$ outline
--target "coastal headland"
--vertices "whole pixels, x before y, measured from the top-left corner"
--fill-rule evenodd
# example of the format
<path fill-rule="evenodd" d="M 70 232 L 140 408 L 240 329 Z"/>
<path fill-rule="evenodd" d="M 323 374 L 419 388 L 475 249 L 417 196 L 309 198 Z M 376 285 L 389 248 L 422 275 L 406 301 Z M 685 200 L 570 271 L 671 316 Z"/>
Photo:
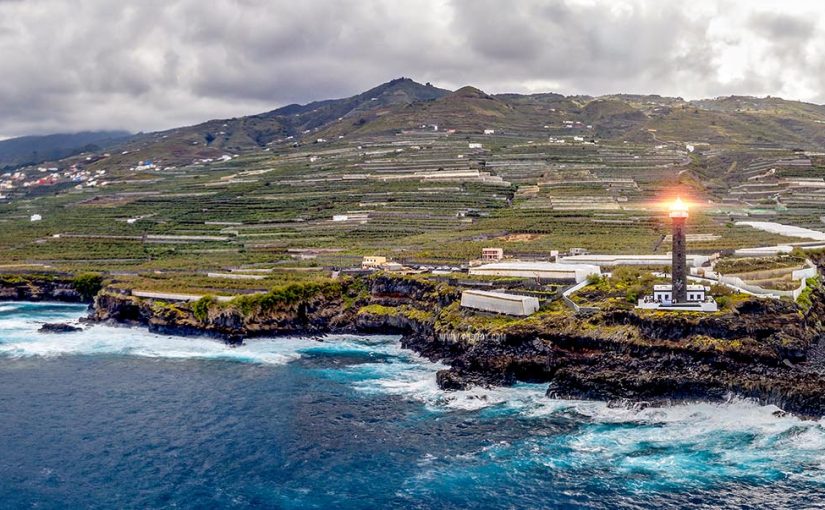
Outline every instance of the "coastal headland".
<path fill-rule="evenodd" d="M 442 361 L 451 367 L 436 374 L 439 386 L 446 391 L 474 386 L 510 385 L 520 381 L 548 384 L 548 394 L 558 398 L 598 399 L 635 405 L 657 405 L 669 402 L 700 400 L 719 401 L 735 395 L 754 399 L 806 418 L 825 415 L 825 369 L 819 341 L 825 329 L 819 317 L 825 316 L 825 291 L 819 285 L 811 289 L 809 307 L 783 300 L 742 299 L 715 313 L 669 313 L 608 306 L 576 312 L 559 303 L 526 318 L 498 316 L 469 311 L 459 307 L 461 290 L 447 282 L 418 277 L 378 273 L 371 275 L 288 284 L 265 293 L 220 300 L 209 295 L 190 302 L 145 298 L 100 282 L 99 290 L 90 286 L 89 277 L 41 278 L 34 276 L 0 279 L 0 297 L 17 300 L 58 300 L 90 303 L 88 322 L 135 326 L 170 335 L 210 335 L 234 344 L 262 336 L 306 335 L 319 337 L 336 333 L 399 333 L 402 345 L 429 359 Z M 823 261 L 813 257 L 821 269 Z"/>

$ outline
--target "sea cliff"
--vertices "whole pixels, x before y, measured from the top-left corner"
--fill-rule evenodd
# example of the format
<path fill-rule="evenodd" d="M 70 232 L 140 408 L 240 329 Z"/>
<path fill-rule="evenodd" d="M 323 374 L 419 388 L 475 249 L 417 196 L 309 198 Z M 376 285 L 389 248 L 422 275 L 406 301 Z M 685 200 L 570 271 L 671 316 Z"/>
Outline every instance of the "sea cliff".
<path fill-rule="evenodd" d="M 84 274 L 76 276 L 66 274 L 60 275 L 46 273 L 42 274 L 8 274 L 0 275 L 0 301 L 52 301 L 82 303 L 91 303 L 94 297 L 100 290 L 102 286 L 102 277 L 95 274 Z"/>
<path fill-rule="evenodd" d="M 787 301 L 751 299 L 721 313 L 670 313 L 617 309 L 606 309 L 577 314 L 563 307 L 552 307 L 527 318 L 511 318 L 466 311 L 459 307 L 460 289 L 422 278 L 381 274 L 372 276 L 287 285 L 265 294 L 238 297 L 226 303 L 208 296 L 194 303 L 170 302 L 133 296 L 127 291 L 103 287 L 94 297 L 88 321 L 145 326 L 155 332 L 180 335 L 207 334 L 236 344 L 254 336 L 302 335 L 319 336 L 334 333 L 395 333 L 402 336 L 402 345 L 428 358 L 445 362 L 451 367 L 436 374 L 439 387 L 448 390 L 477 386 L 509 385 L 519 381 L 548 383 L 548 394 L 558 397 L 653 403 L 683 400 L 721 400 L 732 394 L 753 398 L 803 416 L 825 416 L 825 351 L 819 341 L 825 332 L 825 291 L 819 286 L 810 294 L 811 307 L 804 308 Z M 0 296 L 9 299 L 87 301 L 90 287 L 76 278 L 32 278 L 0 279 Z"/>
<path fill-rule="evenodd" d="M 247 296 L 223 304 L 207 297 L 195 303 L 171 303 L 144 299 L 104 289 L 95 299 L 91 320 L 143 325 L 154 331 L 175 334 L 210 334 L 237 343 L 248 337 L 287 334 L 321 335 L 330 333 L 375 332 L 401 334 L 403 345 L 429 358 L 447 363 L 451 367 L 438 373 L 438 384 L 445 390 L 465 388 L 473 385 L 508 385 L 518 381 L 548 383 L 548 394 L 559 397 L 656 403 L 677 400 L 721 400 L 732 394 L 753 398 L 803 416 L 825 416 L 825 377 L 818 343 L 825 329 L 819 319 L 825 316 L 825 295 L 820 287 L 812 291 L 812 306 L 806 310 L 790 302 L 750 299 L 725 312 L 713 314 L 607 310 L 577 314 L 563 308 L 543 311 L 529 318 L 508 318 L 463 311 L 459 306 L 460 290 L 449 285 L 411 277 L 379 275 L 371 277 L 286 286 L 263 295 Z"/>

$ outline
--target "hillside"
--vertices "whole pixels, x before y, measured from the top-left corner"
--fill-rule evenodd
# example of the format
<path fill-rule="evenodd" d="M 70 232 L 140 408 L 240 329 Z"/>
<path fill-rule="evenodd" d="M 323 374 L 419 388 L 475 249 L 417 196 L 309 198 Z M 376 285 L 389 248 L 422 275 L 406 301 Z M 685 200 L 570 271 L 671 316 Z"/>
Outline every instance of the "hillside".
<path fill-rule="evenodd" d="M 9 169 L 25 165 L 38 164 L 47 161 L 55 161 L 84 152 L 96 151 L 109 146 L 131 135 L 126 131 L 96 131 L 70 134 L 56 134 L 40 136 L 28 136 L 4 140 L 0 141 L 0 169 Z"/>
<path fill-rule="evenodd" d="M 473 134 L 491 129 L 504 135 L 533 137 L 538 140 L 554 137 L 574 135 L 589 139 L 654 143 L 661 141 L 684 143 L 704 143 L 772 148 L 817 150 L 825 144 L 825 107 L 777 98 L 750 98 L 738 96 L 692 101 L 655 95 L 619 94 L 597 97 L 554 94 L 488 94 L 469 85 L 453 92 L 400 77 L 355 96 L 313 102 L 303 105 L 294 104 L 252 116 L 212 120 L 201 124 L 131 137 L 117 144 L 105 166 L 131 167 L 140 161 L 150 160 L 173 166 L 266 148 L 276 145 L 305 144 L 348 137 L 358 138 L 398 134 L 402 132 L 434 130 Z"/>
<path fill-rule="evenodd" d="M 498 246 L 514 257 L 543 257 L 551 251 L 581 248 L 601 253 L 656 253 L 668 231 L 657 203 L 678 193 L 701 206 L 692 217 L 696 236 L 690 248 L 703 254 L 802 241 L 738 224 L 738 220 L 770 221 L 822 231 L 825 200 L 825 115 L 822 107 L 771 98 L 750 103 L 771 105 L 742 112 L 743 98 L 720 98 L 698 102 L 644 95 L 586 96 L 491 94 L 470 86 L 449 92 L 401 78 L 349 98 L 288 106 L 255 116 L 218 120 L 163 132 L 135 135 L 106 149 L 0 174 L 0 256 L 6 266 L 41 267 L 71 272 L 92 270 L 117 273 L 147 289 L 187 288 L 193 292 L 228 293 L 262 288 L 331 268 L 356 266 L 364 255 L 379 254 L 429 265 L 465 264 L 487 246 Z M 263 281 L 209 276 L 233 271 L 240 267 L 269 270 Z"/>

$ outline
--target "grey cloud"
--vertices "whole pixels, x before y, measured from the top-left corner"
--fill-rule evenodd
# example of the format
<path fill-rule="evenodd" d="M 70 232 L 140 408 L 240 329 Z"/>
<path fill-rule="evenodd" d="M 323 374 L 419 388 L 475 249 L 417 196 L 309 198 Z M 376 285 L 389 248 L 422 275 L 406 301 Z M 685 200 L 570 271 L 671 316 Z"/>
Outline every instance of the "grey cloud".
<path fill-rule="evenodd" d="M 596 94 L 615 92 L 659 93 L 689 97 L 729 94 L 796 94 L 795 98 L 822 101 L 825 81 L 820 55 L 825 49 L 825 28 L 816 15 L 786 7 L 779 15 L 749 7 L 749 2 L 731 0 L 698 16 L 686 2 L 628 0 L 624 2 L 448 0 L 316 0 L 299 2 L 282 0 L 141 0 L 114 2 L 107 0 L 0 0 L 0 136 L 97 128 L 160 129 L 207 120 L 266 111 L 288 103 L 348 96 L 400 75 L 449 87 L 471 84 L 492 92 L 522 92 L 544 83 L 558 92 Z M 726 63 L 719 53 L 728 46 L 767 48 L 734 78 L 725 78 Z M 708 25 L 715 17 L 735 24 L 733 29 L 713 32 Z"/>
<path fill-rule="evenodd" d="M 816 25 L 816 21 L 812 19 L 808 18 L 799 17 L 787 14 L 782 14 L 763 12 L 759 12 L 753 14 L 750 18 L 750 23 L 752 27 L 767 37 L 774 40 L 799 39 L 807 39 L 813 35 Z"/>

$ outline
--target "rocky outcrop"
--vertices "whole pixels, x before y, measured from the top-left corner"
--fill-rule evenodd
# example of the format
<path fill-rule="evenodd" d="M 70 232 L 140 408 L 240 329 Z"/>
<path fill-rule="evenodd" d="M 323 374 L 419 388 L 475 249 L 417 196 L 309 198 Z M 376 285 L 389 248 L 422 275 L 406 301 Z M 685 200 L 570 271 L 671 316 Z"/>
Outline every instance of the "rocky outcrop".
<path fill-rule="evenodd" d="M 86 302 L 91 302 L 91 299 L 86 299 L 76 287 L 74 280 L 69 277 L 61 277 L 30 275 L 0 275 L 0 301 L 53 301 L 81 303 Z"/>
<path fill-rule="evenodd" d="M 82 331 L 82 328 L 65 323 L 45 323 L 37 330 L 41 333 L 68 333 Z"/>

